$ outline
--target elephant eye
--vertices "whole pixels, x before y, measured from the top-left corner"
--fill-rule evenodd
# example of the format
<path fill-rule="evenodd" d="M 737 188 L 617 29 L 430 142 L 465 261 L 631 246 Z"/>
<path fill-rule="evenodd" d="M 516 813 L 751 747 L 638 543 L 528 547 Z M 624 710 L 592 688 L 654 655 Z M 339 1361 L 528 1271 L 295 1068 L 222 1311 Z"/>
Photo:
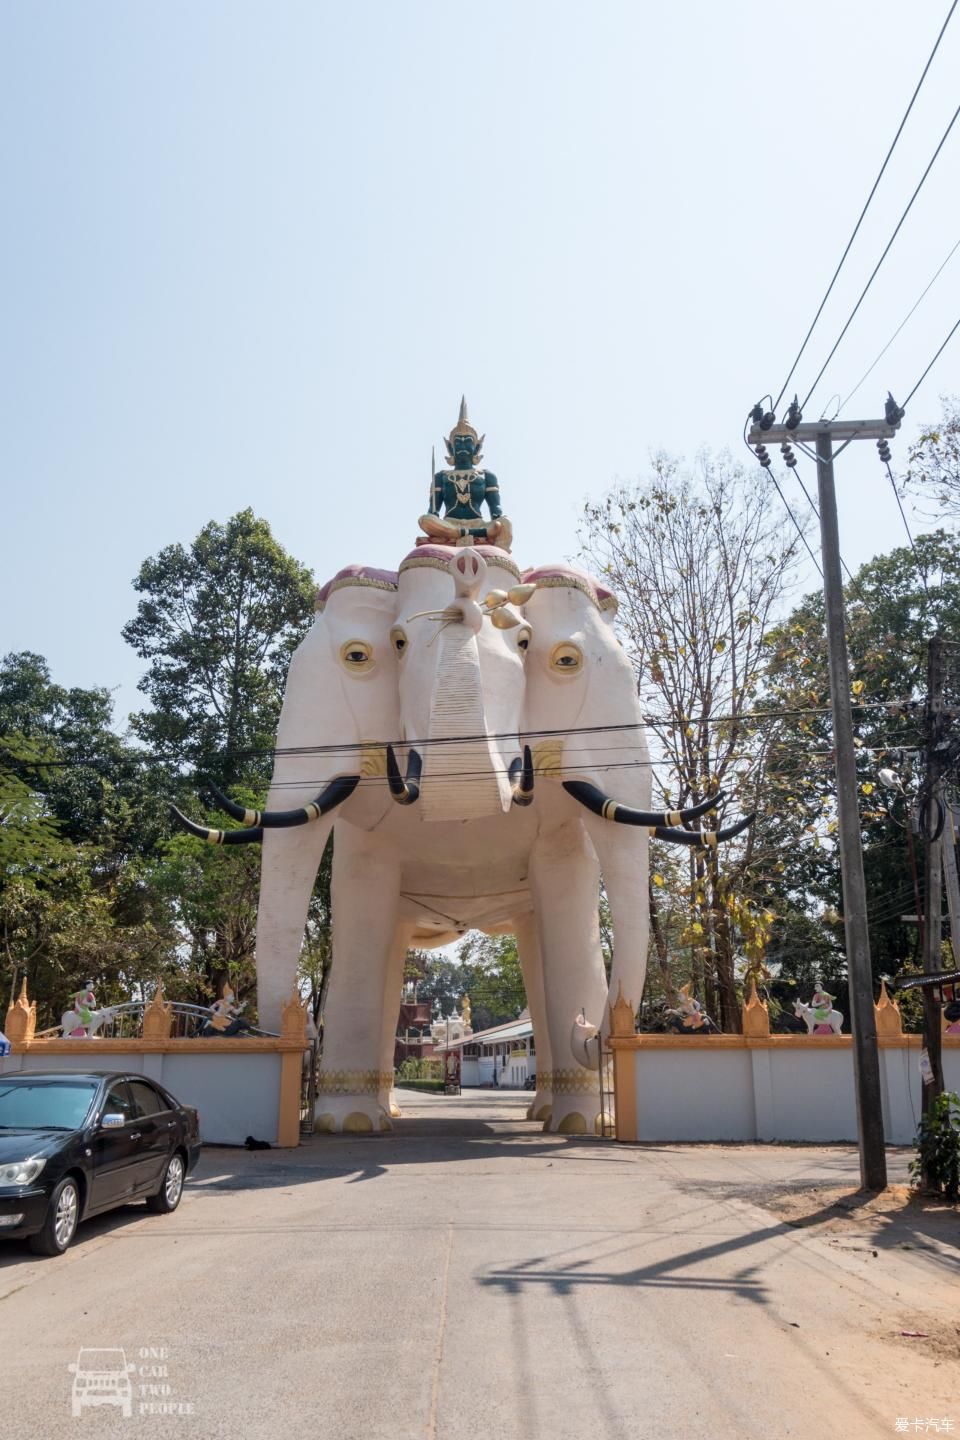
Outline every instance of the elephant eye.
<path fill-rule="evenodd" d="M 560 673 L 568 674 L 577 672 L 581 669 L 583 662 L 583 654 L 579 647 L 571 642 L 563 642 L 554 647 L 549 658 L 550 667 Z"/>
<path fill-rule="evenodd" d="M 521 651 L 526 652 L 529 646 L 531 637 L 531 632 L 528 628 L 524 628 L 520 632 L 517 639 L 517 643 L 518 647 Z"/>
<path fill-rule="evenodd" d="M 361 640 L 350 640 L 341 647 L 340 654 L 341 660 L 350 668 L 356 670 L 370 669 L 372 667 L 373 655 L 372 648 L 368 643 Z"/>
<path fill-rule="evenodd" d="M 394 627 L 390 633 L 390 638 L 394 649 L 398 656 L 404 653 L 408 645 L 407 637 L 404 631 L 401 627 Z"/>

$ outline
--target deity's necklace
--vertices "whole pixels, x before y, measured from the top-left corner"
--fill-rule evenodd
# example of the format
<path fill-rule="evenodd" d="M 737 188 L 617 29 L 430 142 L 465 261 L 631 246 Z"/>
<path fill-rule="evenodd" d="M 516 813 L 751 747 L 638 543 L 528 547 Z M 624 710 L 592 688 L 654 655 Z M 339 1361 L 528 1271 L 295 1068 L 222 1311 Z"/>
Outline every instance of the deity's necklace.
<path fill-rule="evenodd" d="M 470 490 L 473 471 L 462 472 L 454 470 L 453 477 L 458 505 L 470 503 Z"/>

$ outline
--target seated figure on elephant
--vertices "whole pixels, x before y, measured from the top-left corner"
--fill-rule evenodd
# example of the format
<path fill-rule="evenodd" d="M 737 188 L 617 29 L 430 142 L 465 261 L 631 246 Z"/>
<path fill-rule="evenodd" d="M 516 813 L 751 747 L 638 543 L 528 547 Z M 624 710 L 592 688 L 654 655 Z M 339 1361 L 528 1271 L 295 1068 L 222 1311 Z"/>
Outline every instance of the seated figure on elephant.
<path fill-rule="evenodd" d="M 509 552 L 512 541 L 512 525 L 502 513 L 497 477 L 491 471 L 478 468 L 484 437 L 480 436 L 469 420 L 465 398 L 461 399 L 459 420 L 445 441 L 447 456 L 452 468 L 432 473 L 429 511 L 418 520 L 426 538 L 418 540 L 418 544 L 438 543 L 456 546 L 487 543 Z M 489 520 L 484 518 L 481 507 L 485 502 L 489 511 Z"/>

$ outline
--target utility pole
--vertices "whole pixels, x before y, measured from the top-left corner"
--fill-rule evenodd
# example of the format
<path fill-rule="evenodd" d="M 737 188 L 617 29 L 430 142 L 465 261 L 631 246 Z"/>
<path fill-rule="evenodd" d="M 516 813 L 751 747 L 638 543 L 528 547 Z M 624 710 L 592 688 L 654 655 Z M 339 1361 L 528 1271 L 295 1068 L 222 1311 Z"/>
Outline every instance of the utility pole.
<path fill-rule="evenodd" d="M 799 423 L 784 425 L 754 423 L 748 441 L 758 448 L 758 459 L 764 464 L 766 442 L 815 447 L 817 468 L 824 590 L 834 742 L 844 920 L 850 1001 L 861 1181 L 864 1189 L 879 1191 L 887 1187 L 881 1092 L 856 773 L 834 471 L 834 439 L 849 443 L 855 439 L 885 440 L 895 434 L 901 414 L 889 406 L 887 420 Z"/>
<path fill-rule="evenodd" d="M 925 862 L 923 970 L 926 975 L 942 971 L 942 889 L 943 885 L 942 836 L 946 814 L 942 780 L 944 712 L 942 646 L 940 635 L 935 635 L 928 643 L 928 690 L 926 715 L 927 745 L 925 790 L 926 802 L 920 816 L 925 846 Z M 929 1061 L 933 1081 L 922 1085 L 921 1112 L 926 1114 L 935 1098 L 943 1092 L 940 989 L 935 984 L 923 985 L 923 1045 Z"/>
<path fill-rule="evenodd" d="M 956 855 L 957 833 L 960 814 L 957 806 L 944 796 L 946 808 L 946 820 L 944 832 L 941 840 L 943 869 L 950 925 L 951 942 L 955 965 L 960 967 L 960 880 L 958 874 Z"/>

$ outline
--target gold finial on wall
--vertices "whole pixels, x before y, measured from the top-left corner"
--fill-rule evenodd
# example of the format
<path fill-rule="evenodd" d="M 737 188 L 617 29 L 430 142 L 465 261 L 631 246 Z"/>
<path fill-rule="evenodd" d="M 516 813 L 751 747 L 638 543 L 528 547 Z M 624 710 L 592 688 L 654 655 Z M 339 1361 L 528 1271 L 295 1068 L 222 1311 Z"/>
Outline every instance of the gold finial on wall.
<path fill-rule="evenodd" d="M 635 1014 L 633 1004 L 623 996 L 622 985 L 618 985 L 618 993 L 616 1001 L 610 1006 L 610 1036 L 615 1037 L 621 1037 L 632 1036 L 635 1032 Z"/>
<path fill-rule="evenodd" d="M 307 1026 L 306 1009 L 303 1002 L 296 982 L 293 991 L 289 999 L 284 1006 L 281 1015 L 281 1035 L 284 1040 L 291 1040 L 301 1042 L 305 1047 L 307 1043 Z"/>
<path fill-rule="evenodd" d="M 156 989 L 150 1004 L 143 1009 L 143 1040 L 161 1040 L 169 1038 L 172 1024 L 172 1005 L 164 999 L 162 978 L 158 978 Z"/>
<path fill-rule="evenodd" d="M 27 981 L 24 976 L 19 998 L 9 1006 L 5 1021 L 4 1032 L 11 1044 L 28 1044 L 33 1040 L 36 1028 L 36 1002 L 28 1000 Z"/>
<path fill-rule="evenodd" d="M 898 1004 L 890 997 L 887 991 L 885 981 L 881 981 L 881 991 L 878 1001 L 874 1004 L 876 1032 L 878 1037 L 895 1039 L 903 1037 L 902 1020 Z"/>
<path fill-rule="evenodd" d="M 752 978 L 750 993 L 746 1002 L 742 1008 L 742 1032 L 745 1037 L 756 1038 L 766 1037 L 770 1035 L 770 1028 L 768 1007 L 758 994 L 755 978 Z"/>

